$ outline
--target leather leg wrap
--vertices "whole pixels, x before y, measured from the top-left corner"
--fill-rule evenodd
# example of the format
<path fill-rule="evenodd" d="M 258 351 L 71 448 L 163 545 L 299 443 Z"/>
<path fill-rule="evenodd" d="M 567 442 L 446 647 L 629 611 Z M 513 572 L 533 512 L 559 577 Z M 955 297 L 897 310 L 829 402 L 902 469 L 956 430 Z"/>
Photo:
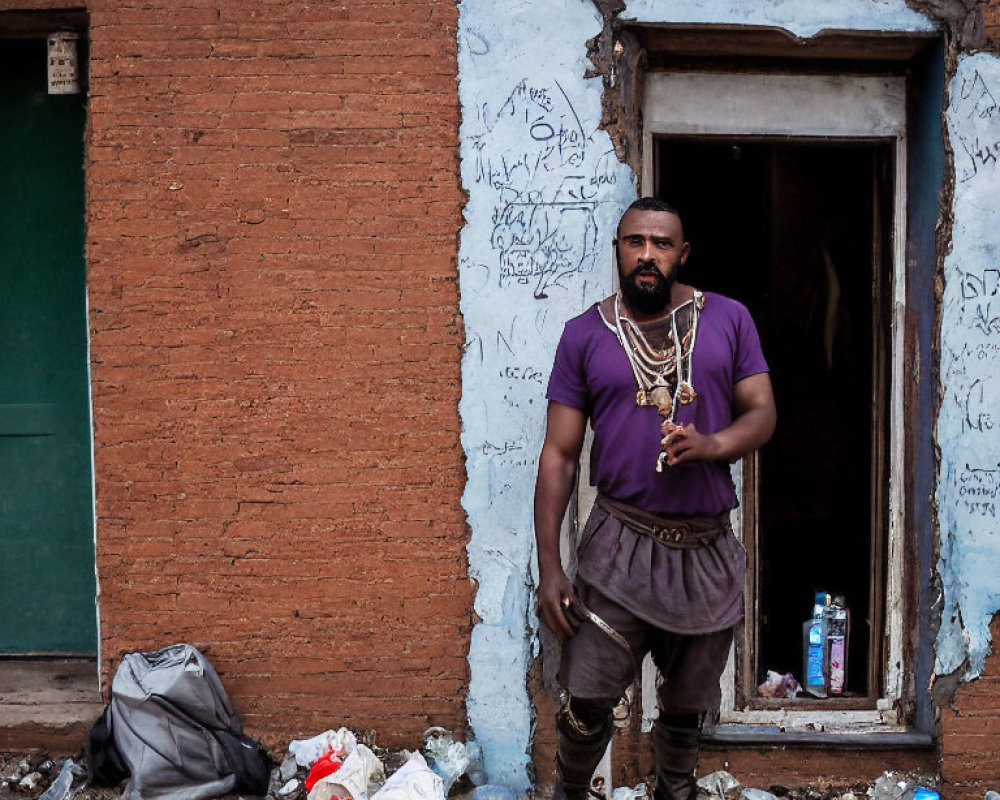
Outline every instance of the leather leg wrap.
<path fill-rule="evenodd" d="M 612 710 L 615 704 L 615 700 L 571 698 L 556 714 L 556 723 L 558 736 L 556 759 L 558 776 L 570 787 L 589 787 L 594 772 L 604 754 L 613 731 Z"/>
<path fill-rule="evenodd" d="M 702 716 L 698 714 L 668 714 L 660 716 L 653 727 L 653 743 L 656 778 L 655 800 L 693 800 L 696 795 L 694 776 L 699 756 Z"/>

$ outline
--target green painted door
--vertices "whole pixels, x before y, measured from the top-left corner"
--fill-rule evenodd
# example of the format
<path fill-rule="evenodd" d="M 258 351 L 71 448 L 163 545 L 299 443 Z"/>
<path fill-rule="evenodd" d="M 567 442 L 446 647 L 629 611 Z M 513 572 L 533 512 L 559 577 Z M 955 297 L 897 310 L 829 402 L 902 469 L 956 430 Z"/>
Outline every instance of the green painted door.
<path fill-rule="evenodd" d="M 84 192 L 83 149 L 85 105 L 84 95 L 49 96 L 46 87 L 46 44 L 44 40 L 0 41 L 0 547 L 3 575 L 0 579 L 0 653 L 92 653 L 96 651 L 96 593 L 84 245 Z"/>

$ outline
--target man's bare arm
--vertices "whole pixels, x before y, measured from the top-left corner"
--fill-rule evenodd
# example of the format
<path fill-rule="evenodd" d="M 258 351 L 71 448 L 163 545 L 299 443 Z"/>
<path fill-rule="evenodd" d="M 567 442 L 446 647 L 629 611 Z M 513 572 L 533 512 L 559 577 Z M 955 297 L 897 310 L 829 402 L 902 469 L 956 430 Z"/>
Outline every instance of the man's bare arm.
<path fill-rule="evenodd" d="M 759 448 L 772 437 L 776 421 L 776 410 L 771 382 L 768 373 L 759 373 L 743 379 L 734 386 L 734 404 L 735 418 L 729 427 L 712 434 L 700 434 L 693 424 L 663 430 L 667 440 L 663 451 L 667 453 L 667 464 L 671 466 L 697 460 L 708 461 L 720 460 L 733 461 Z"/>
<path fill-rule="evenodd" d="M 562 567 L 560 556 L 560 536 L 562 521 L 573 487 L 579 457 L 583 443 L 586 425 L 586 417 L 583 411 L 551 400 L 548 406 L 545 438 L 540 454 L 534 501 L 534 518 L 539 570 L 538 602 L 540 615 L 549 628 L 561 639 L 572 636 L 574 632 L 564 613 L 563 598 L 574 599 L 572 586 Z"/>

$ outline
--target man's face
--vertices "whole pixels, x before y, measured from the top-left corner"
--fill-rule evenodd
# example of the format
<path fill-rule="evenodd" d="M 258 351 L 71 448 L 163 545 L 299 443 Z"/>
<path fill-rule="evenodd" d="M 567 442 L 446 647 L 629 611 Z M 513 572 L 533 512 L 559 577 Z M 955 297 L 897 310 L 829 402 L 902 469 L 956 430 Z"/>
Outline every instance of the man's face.
<path fill-rule="evenodd" d="M 690 248 L 684 237 L 680 219 L 669 212 L 630 210 L 623 217 L 620 223 L 617 237 L 614 241 L 621 289 L 628 306 L 642 313 L 653 314 L 663 311 L 669 306 L 672 287 L 680 267 L 687 259 Z"/>

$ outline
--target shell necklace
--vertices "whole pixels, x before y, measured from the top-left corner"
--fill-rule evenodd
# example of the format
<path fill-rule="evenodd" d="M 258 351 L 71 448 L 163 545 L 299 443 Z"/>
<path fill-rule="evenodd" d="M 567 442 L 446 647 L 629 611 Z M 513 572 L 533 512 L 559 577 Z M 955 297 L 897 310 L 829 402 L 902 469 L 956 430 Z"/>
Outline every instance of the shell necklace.
<path fill-rule="evenodd" d="M 665 422 L 673 423 L 673 415 L 679 404 L 686 405 L 692 402 L 697 395 L 691 382 L 693 357 L 700 313 L 706 301 L 702 292 L 695 290 L 692 300 L 683 303 L 672 311 L 670 317 L 670 346 L 661 350 L 653 347 L 635 321 L 621 315 L 621 292 L 615 294 L 614 311 L 614 331 L 626 355 L 637 384 L 636 402 L 637 406 L 654 406 L 661 417 L 661 431 Z M 677 312 L 691 303 L 691 320 L 689 329 L 682 338 L 678 333 Z M 660 451 L 655 470 L 661 472 L 666 453 Z"/>

